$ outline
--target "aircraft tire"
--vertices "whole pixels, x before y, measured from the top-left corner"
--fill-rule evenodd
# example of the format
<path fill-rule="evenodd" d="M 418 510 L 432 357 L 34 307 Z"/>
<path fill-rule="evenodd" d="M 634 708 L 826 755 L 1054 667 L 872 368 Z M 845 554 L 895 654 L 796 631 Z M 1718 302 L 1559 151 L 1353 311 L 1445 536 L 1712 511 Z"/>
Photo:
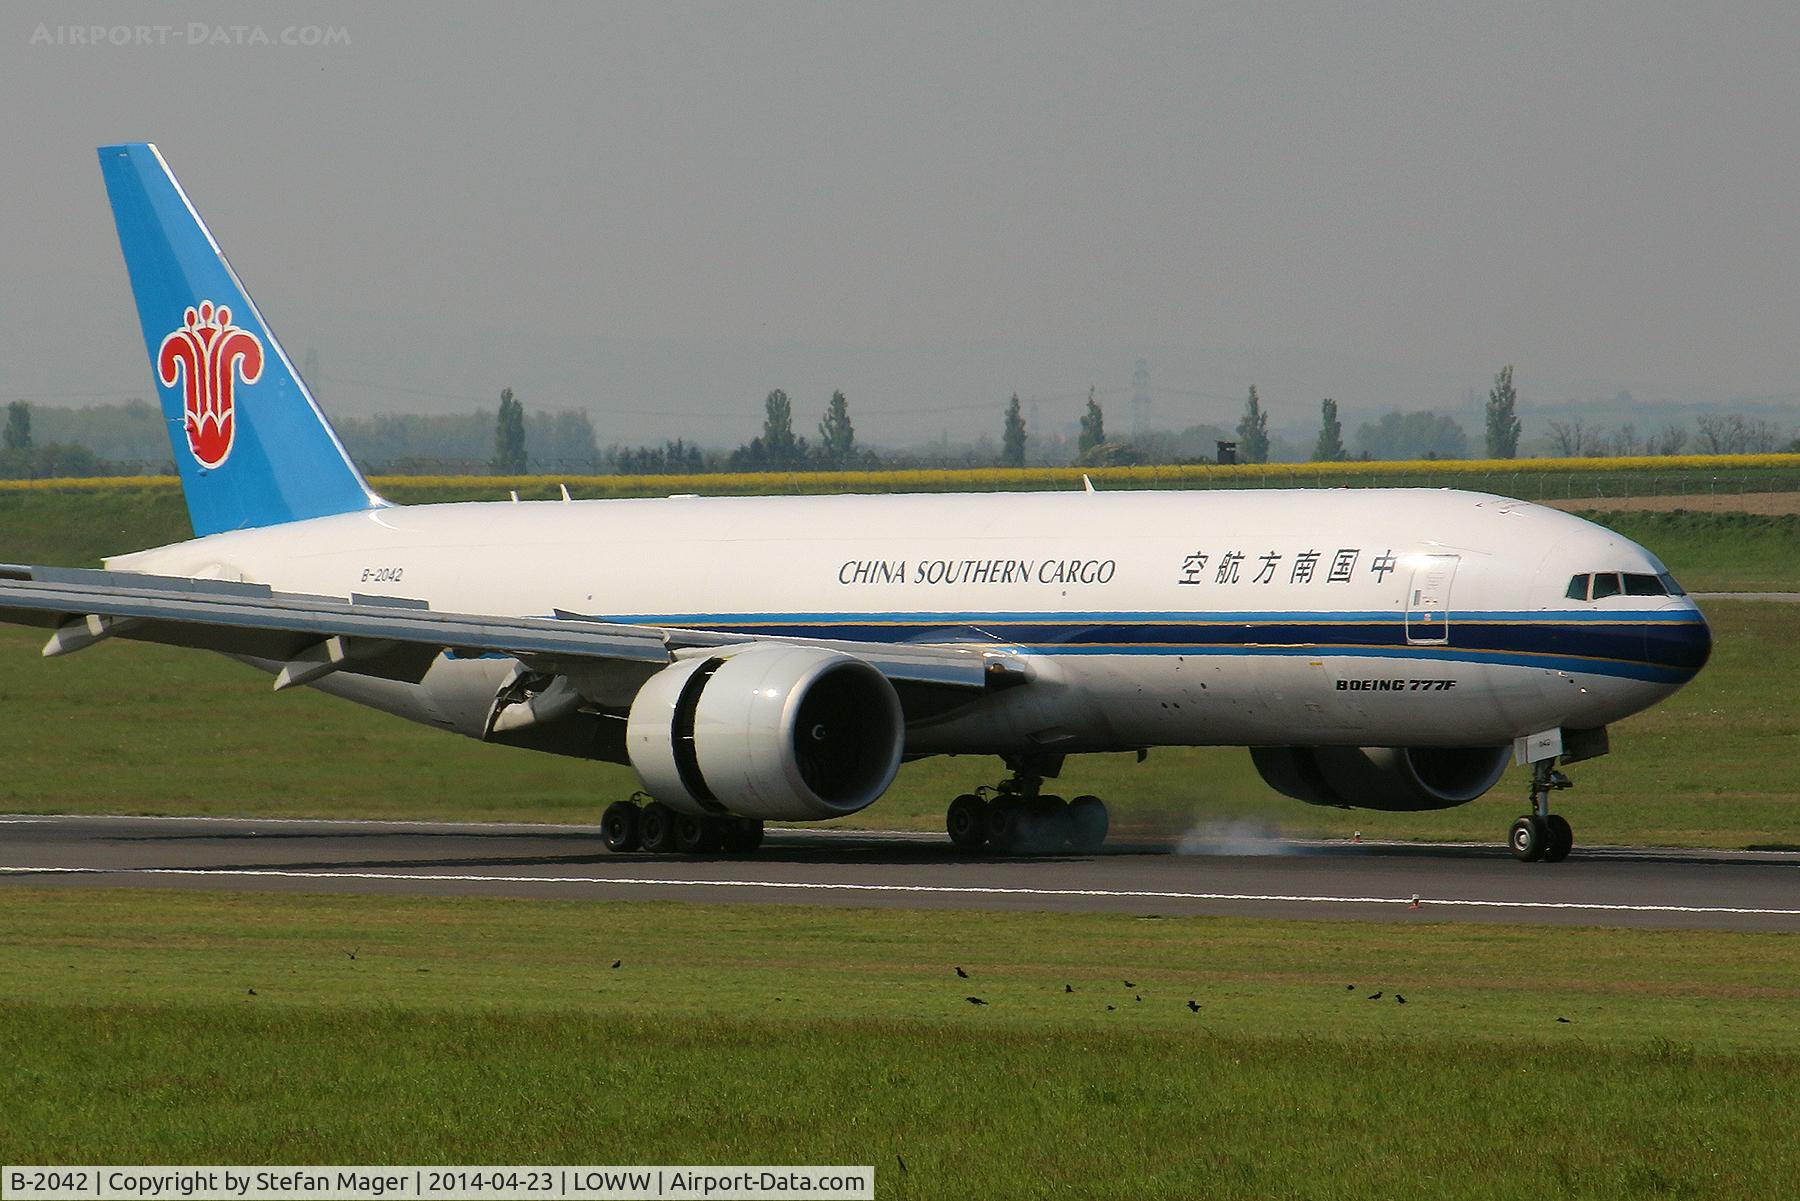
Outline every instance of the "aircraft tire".
<path fill-rule="evenodd" d="M 725 823 L 722 846 L 725 851 L 731 853 L 745 853 L 754 851 L 760 847 L 764 837 L 764 823 L 759 819 L 736 817 L 724 819 Z"/>
<path fill-rule="evenodd" d="M 960 850 L 971 851 L 978 850 L 987 842 L 989 835 L 987 822 L 988 804 L 978 795 L 970 793 L 958 796 L 949 805 L 946 816 L 946 828 L 953 845 Z"/>
<path fill-rule="evenodd" d="M 1023 800 L 1013 796 L 1003 796 L 988 802 L 985 826 L 988 846 L 998 854 L 1009 855 L 1019 853 L 1025 817 Z"/>
<path fill-rule="evenodd" d="M 618 801 L 609 805 L 603 813 L 600 825 L 603 841 L 609 851 L 615 853 L 626 853 L 638 850 L 640 845 L 639 824 L 640 812 L 638 806 L 628 801 Z"/>
<path fill-rule="evenodd" d="M 675 850 L 676 812 L 661 802 L 652 802 L 644 806 L 639 816 L 638 828 L 642 850 L 665 855 Z"/>
<path fill-rule="evenodd" d="M 720 819 L 683 814 L 677 814 L 674 825 L 674 838 L 675 850 L 684 854 L 703 854 L 716 851 L 722 843 L 724 833 Z"/>
<path fill-rule="evenodd" d="M 1526 815 L 1519 818 L 1514 822 L 1509 833 L 1509 848 L 1514 857 L 1522 862 L 1535 862 L 1543 859 L 1550 845 L 1550 832 L 1548 823 L 1543 819 L 1534 815 Z"/>
<path fill-rule="evenodd" d="M 1544 862 L 1560 862 L 1566 859 L 1573 849 L 1573 836 L 1572 829 L 1566 818 L 1558 814 L 1552 814 L 1547 819 L 1549 831 L 1549 842 L 1544 855 Z"/>
<path fill-rule="evenodd" d="M 1106 806 L 1100 798 L 1090 795 L 1077 796 L 1070 804 L 1068 814 L 1071 831 L 1069 841 L 1072 849 L 1078 852 L 1091 854 L 1097 852 L 1105 842 L 1109 828 L 1109 814 Z"/>
<path fill-rule="evenodd" d="M 1066 848 L 1072 833 L 1072 826 L 1067 803 L 1062 797 L 1052 796 L 1040 796 L 1027 804 L 1025 813 L 1026 819 L 1024 834 L 1027 853 L 1042 854 L 1058 852 Z"/>

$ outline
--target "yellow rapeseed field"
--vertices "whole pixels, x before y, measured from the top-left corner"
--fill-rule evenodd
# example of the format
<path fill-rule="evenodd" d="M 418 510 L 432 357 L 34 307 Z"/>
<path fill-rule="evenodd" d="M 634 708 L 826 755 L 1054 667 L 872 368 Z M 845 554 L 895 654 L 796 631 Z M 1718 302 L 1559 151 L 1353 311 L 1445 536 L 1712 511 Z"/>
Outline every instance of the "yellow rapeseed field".
<path fill-rule="evenodd" d="M 685 475 L 520 476 L 512 477 L 465 475 L 374 477 L 375 487 L 396 490 L 542 491 L 560 482 L 588 494 L 705 492 L 725 489 L 736 492 L 916 491 L 1023 489 L 1078 486 L 1084 474 L 1098 484 L 1132 487 L 1151 485 L 1202 486 L 1254 479 L 1288 479 L 1321 483 L 1336 477 L 1361 479 L 1426 475 L 1443 476 L 1530 473 L 1553 474 L 1800 469 L 1800 454 L 1760 454 L 1462 460 L 1313 462 L 1220 466 L 1210 464 L 1119 467 L 1058 467 L 876 470 L 872 471 L 721 473 Z M 0 492 L 176 488 L 179 482 L 172 476 L 0 480 Z"/>

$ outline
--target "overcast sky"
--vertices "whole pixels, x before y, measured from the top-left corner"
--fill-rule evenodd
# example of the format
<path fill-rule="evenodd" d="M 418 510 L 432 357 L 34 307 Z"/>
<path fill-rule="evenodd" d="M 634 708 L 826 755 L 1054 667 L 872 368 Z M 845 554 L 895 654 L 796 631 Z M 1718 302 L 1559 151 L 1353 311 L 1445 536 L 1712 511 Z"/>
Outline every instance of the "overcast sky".
<path fill-rule="evenodd" d="M 93 152 L 101 142 L 157 141 L 296 361 L 314 350 L 328 410 L 468 410 L 513 383 L 530 407 L 588 407 L 606 440 L 684 436 L 731 444 L 753 432 L 767 388 L 787 386 L 803 422 L 841 385 L 868 438 L 987 430 L 1015 388 L 1060 417 L 1093 382 L 1124 404 L 1135 357 L 1149 358 L 1161 425 L 1230 413 L 1253 381 L 1274 405 L 1452 405 L 1510 361 L 1528 399 L 1632 391 L 1655 397 L 1793 396 L 1800 385 L 1800 5 L 1455 5 L 660 5 L 636 6 L 8 6 L 0 15 L 0 96 L 7 164 L 0 238 L 0 397 L 68 403 L 148 394 L 148 370 Z M 69 44 L 88 26 L 169 25 L 141 46 Z"/>

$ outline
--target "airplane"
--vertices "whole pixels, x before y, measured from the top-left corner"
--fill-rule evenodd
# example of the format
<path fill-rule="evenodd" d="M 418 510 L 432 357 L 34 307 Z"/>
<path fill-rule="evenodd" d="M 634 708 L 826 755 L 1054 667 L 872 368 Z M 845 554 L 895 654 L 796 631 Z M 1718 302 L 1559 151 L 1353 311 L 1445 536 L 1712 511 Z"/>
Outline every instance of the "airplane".
<path fill-rule="evenodd" d="M 643 790 L 604 808 L 599 834 L 612 852 L 698 853 L 754 851 L 765 823 L 847 818 L 880 800 L 903 761 L 938 755 L 999 756 L 1008 777 L 948 801 L 945 829 L 956 848 L 1004 853 L 1099 850 L 1111 823 L 1102 799 L 1051 792 L 1069 756 L 1207 744 L 1247 747 L 1262 778 L 1280 794 L 1316 805 L 1414 812 L 1467 804 L 1491 790 L 1511 761 L 1531 765 L 1528 808 L 1507 834 L 1518 860 L 1558 862 L 1574 847 L 1570 824 L 1549 806 L 1568 765 L 1608 752 L 1607 726 L 1667 698 L 1705 665 L 1712 643 L 1706 619 L 1657 558 L 1621 535 L 1563 512 L 1491 494 L 1429 489 L 1116 491 L 575 500 L 393 505 L 370 488 L 154 144 L 102 146 L 99 158 L 195 538 L 105 559 L 104 570 L 0 567 L 0 619 L 49 629 L 48 657 L 119 639 L 213 650 L 272 674 L 276 691 L 302 686 L 484 742 L 631 765 Z"/>

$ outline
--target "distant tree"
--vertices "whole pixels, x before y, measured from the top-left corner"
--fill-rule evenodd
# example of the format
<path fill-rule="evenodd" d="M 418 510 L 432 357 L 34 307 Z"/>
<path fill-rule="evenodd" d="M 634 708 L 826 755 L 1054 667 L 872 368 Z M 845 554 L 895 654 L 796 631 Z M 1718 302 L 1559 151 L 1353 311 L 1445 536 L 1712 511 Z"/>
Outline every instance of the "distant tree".
<path fill-rule="evenodd" d="M 1651 436 L 1646 440 L 1645 453 L 1652 455 L 1673 456 L 1681 453 L 1687 443 L 1689 436 L 1685 429 L 1671 423 L 1657 434 Z"/>
<path fill-rule="evenodd" d="M 1570 422 L 1554 421 L 1550 423 L 1552 442 L 1561 457 L 1589 457 L 1597 450 L 1598 435 L 1596 431 L 1586 428 L 1580 418 Z"/>
<path fill-rule="evenodd" d="M 523 408 L 509 387 L 501 392 L 496 424 L 494 456 L 490 466 L 493 473 L 500 475 L 519 475 L 525 473 L 527 465 L 525 428 Z"/>
<path fill-rule="evenodd" d="M 1516 413 L 1516 393 L 1512 380 L 1514 367 L 1507 365 L 1496 375 L 1494 387 L 1490 392 L 1486 409 L 1486 453 L 1490 459 L 1511 459 L 1516 457 L 1522 424 Z"/>
<path fill-rule="evenodd" d="M 1404 413 L 1393 411 L 1382 415 L 1377 423 L 1359 425 L 1355 439 L 1362 457 L 1379 460 L 1449 459 L 1466 457 L 1468 436 L 1459 423 L 1446 415 L 1424 411 Z"/>
<path fill-rule="evenodd" d="M 1014 392 L 1004 414 L 1001 465 L 1008 467 L 1024 467 L 1027 433 L 1019 396 Z"/>
<path fill-rule="evenodd" d="M 1091 387 L 1080 424 L 1080 433 L 1078 443 L 1078 455 L 1085 456 L 1090 451 L 1106 442 L 1102 407 L 1097 402 L 1095 388 Z"/>
<path fill-rule="evenodd" d="M 1256 386 L 1251 384 L 1244 414 L 1237 428 L 1238 454 L 1239 461 L 1245 463 L 1267 463 L 1269 455 L 1268 416 L 1261 406 Z"/>
<path fill-rule="evenodd" d="M 765 403 L 765 421 L 760 441 L 765 465 L 776 468 L 790 468 L 800 465 L 805 459 L 807 450 L 805 440 L 794 435 L 792 427 L 792 408 L 790 400 L 784 390 L 776 389 L 768 394 Z"/>
<path fill-rule="evenodd" d="M 1334 462 L 1343 460 L 1348 456 L 1342 440 L 1342 429 L 1335 400 L 1327 398 L 1321 402 L 1321 429 L 1312 457 L 1313 461 Z"/>
<path fill-rule="evenodd" d="M 586 412 L 572 409 L 547 414 L 541 410 L 532 418 L 527 430 L 527 463 L 536 464 L 539 472 L 591 473 L 597 469 L 601 458 L 590 418 Z"/>
<path fill-rule="evenodd" d="M 821 461 L 829 466 L 842 467 L 850 465 L 856 460 L 855 434 L 844 393 L 840 390 L 833 393 L 825 415 L 819 426 L 818 454 Z"/>
<path fill-rule="evenodd" d="M 22 451 L 29 451 L 32 445 L 31 432 L 31 414 L 29 402 L 24 401 L 16 401 L 9 404 L 4 434 L 0 436 L 0 446 L 7 450 Z"/>
<path fill-rule="evenodd" d="M 1773 450 L 1780 438 L 1775 427 L 1767 421 L 1746 419 L 1742 414 L 1704 414 L 1697 421 L 1701 446 L 1705 452 L 1716 454 L 1767 453 Z"/>

